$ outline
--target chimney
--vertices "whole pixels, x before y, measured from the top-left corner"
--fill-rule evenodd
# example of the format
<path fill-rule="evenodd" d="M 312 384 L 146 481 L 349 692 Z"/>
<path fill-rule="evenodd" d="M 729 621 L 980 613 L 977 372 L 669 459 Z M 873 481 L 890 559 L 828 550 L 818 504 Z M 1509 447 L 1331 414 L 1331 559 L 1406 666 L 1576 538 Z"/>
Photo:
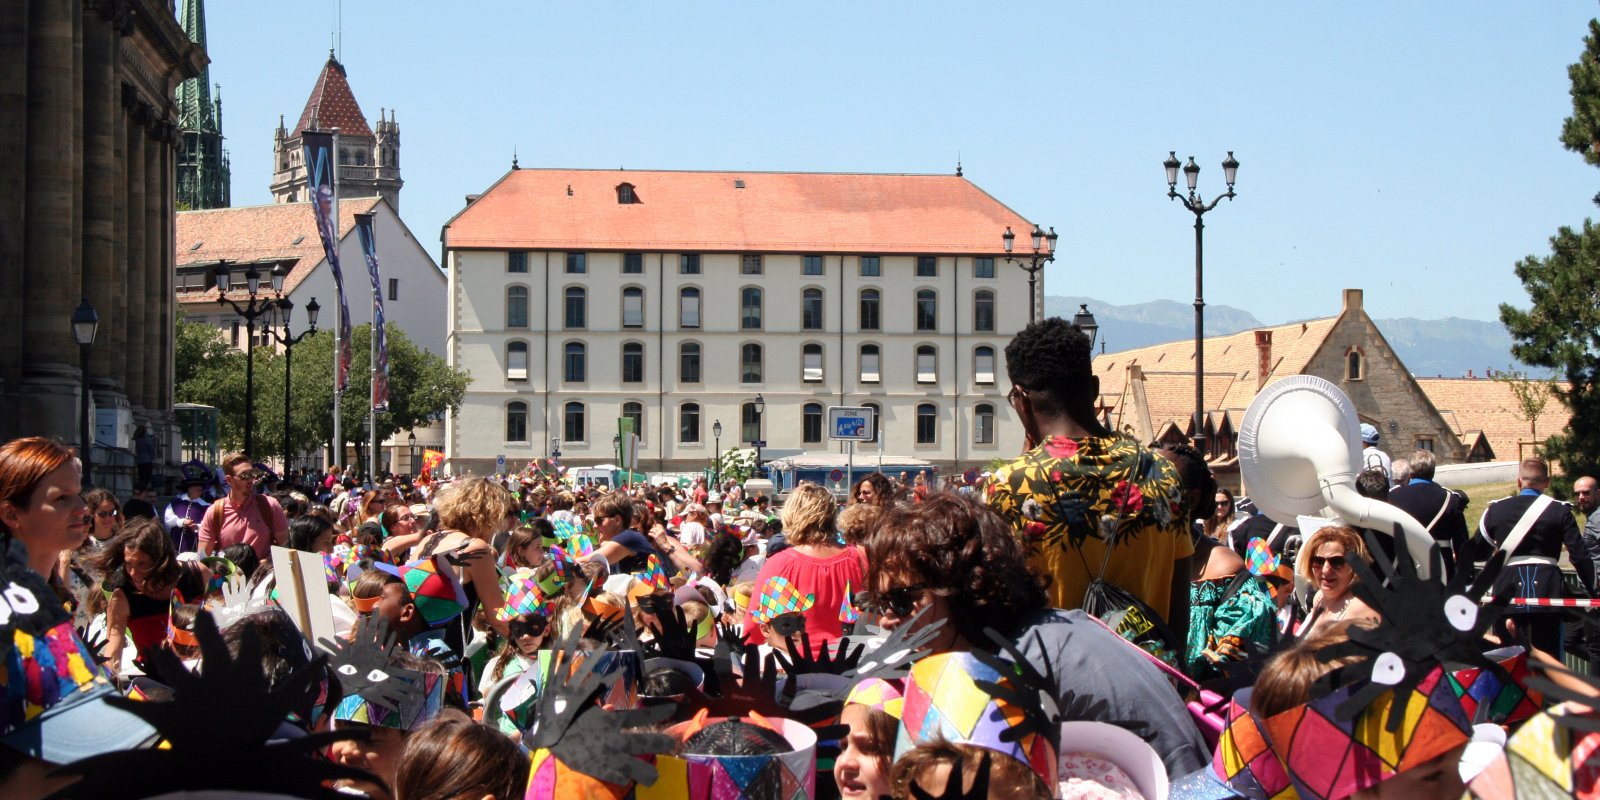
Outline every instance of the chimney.
<path fill-rule="evenodd" d="M 1254 333 L 1258 357 L 1257 393 L 1262 389 L 1272 368 L 1272 330 L 1259 330 Z"/>
<path fill-rule="evenodd" d="M 1471 379 L 1476 378 L 1472 369 L 1468 369 L 1466 378 Z"/>
<path fill-rule="evenodd" d="M 1358 311 L 1362 310 L 1363 304 L 1363 289 L 1345 289 L 1343 292 L 1343 308 L 1344 312 Z"/>

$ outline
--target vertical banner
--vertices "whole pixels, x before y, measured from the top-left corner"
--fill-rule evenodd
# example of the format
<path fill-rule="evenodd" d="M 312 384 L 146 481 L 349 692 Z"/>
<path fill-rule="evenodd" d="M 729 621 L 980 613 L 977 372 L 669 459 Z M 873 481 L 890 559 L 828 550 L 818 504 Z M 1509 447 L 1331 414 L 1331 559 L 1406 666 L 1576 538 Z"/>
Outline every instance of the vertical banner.
<path fill-rule="evenodd" d="M 351 322 L 338 251 L 339 238 L 335 213 L 333 134 L 305 131 L 302 135 L 311 199 L 320 238 L 335 281 L 339 307 L 338 345 L 339 349 L 335 379 L 335 392 L 341 392 L 346 388 L 352 360 L 351 347 Z"/>
<path fill-rule="evenodd" d="M 619 467 L 633 473 L 637 470 L 639 459 L 638 447 L 640 439 L 634 428 L 634 420 L 629 417 L 620 417 L 618 421 L 618 453 Z"/>
<path fill-rule="evenodd" d="M 377 256 L 372 214 L 356 214 L 355 223 L 372 285 L 373 307 L 371 398 L 372 410 L 378 412 L 387 412 L 389 370 L 385 332 L 385 318 L 381 277 Z"/>

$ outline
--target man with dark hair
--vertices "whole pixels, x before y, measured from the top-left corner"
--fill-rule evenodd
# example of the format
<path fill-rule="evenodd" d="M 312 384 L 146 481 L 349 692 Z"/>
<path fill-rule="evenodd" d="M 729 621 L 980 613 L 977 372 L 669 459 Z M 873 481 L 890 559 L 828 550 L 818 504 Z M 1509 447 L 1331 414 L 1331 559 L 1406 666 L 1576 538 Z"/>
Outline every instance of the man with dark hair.
<path fill-rule="evenodd" d="M 994 473 L 985 489 L 987 500 L 1030 548 L 1030 563 L 1050 578 L 1049 601 L 1060 609 L 1081 608 L 1088 588 L 1097 577 L 1136 596 L 1176 630 L 1188 630 L 1189 558 L 1194 551 L 1188 520 L 1182 519 L 1183 486 L 1175 466 L 1139 443 L 1102 426 L 1093 410 L 1100 386 L 1092 370 L 1090 339 L 1063 319 L 1051 318 L 1027 325 L 1005 348 L 1007 370 L 1013 386 L 1007 398 L 1024 428 L 1026 453 Z"/>
<path fill-rule="evenodd" d="M 1464 495 L 1450 490 L 1434 482 L 1436 463 L 1434 453 L 1426 450 L 1418 450 L 1409 457 L 1410 479 L 1390 491 L 1388 502 L 1405 511 L 1430 532 L 1442 553 L 1446 578 L 1453 577 L 1458 565 L 1459 554 L 1465 551 L 1469 536 L 1464 513 L 1468 504 Z"/>
<path fill-rule="evenodd" d="M 1563 578 L 1557 563 L 1563 544 L 1583 586 L 1593 596 L 1595 586 L 1595 569 L 1569 505 L 1544 494 L 1549 484 L 1548 466 L 1541 458 L 1521 461 L 1518 480 L 1519 494 L 1490 502 L 1486 509 L 1470 549 L 1474 560 L 1488 559 L 1497 548 L 1507 550 L 1506 566 L 1494 588 L 1495 593 L 1510 587 L 1518 597 L 1557 598 L 1563 594 Z M 1562 614 L 1559 610 L 1531 609 L 1514 614 L 1519 625 L 1526 625 L 1530 631 L 1532 644 L 1558 658 L 1562 649 Z"/>

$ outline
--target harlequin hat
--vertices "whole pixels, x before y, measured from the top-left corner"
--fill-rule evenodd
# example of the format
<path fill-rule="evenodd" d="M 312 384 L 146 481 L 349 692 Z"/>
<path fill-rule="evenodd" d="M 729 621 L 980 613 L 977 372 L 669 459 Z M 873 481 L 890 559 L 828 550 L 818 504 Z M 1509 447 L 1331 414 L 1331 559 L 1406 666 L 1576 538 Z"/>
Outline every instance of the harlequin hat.
<path fill-rule="evenodd" d="M 558 546 L 553 546 L 548 550 L 547 563 L 551 564 L 551 569 L 544 577 L 536 579 L 541 590 L 547 597 L 553 597 L 563 592 L 576 573 L 576 566 L 564 549 Z"/>
<path fill-rule="evenodd" d="M 635 786 L 635 800 L 679 800 L 686 797 L 702 800 L 741 800 L 774 797 L 786 800 L 807 800 L 815 796 L 816 780 L 817 735 L 809 726 L 791 719 L 751 717 L 743 721 L 772 729 L 788 744 L 789 750 L 765 755 L 725 756 L 684 752 L 656 757 L 657 779 L 652 786 Z M 666 732 L 684 742 L 702 728 L 729 718 L 699 717 L 668 728 Z"/>
<path fill-rule="evenodd" d="M 1210 772 L 1237 795 L 1256 800 L 1279 796 L 1292 785 L 1282 763 L 1273 751 L 1260 719 L 1249 709 L 1254 688 L 1244 688 L 1235 693 L 1226 708 L 1226 723 L 1214 752 Z"/>
<path fill-rule="evenodd" d="M 1558 797 L 1593 798 L 1600 789 L 1600 772 L 1594 769 L 1595 754 L 1600 751 L 1600 733 L 1570 727 L 1567 723 L 1571 717 L 1584 715 L 1584 709 L 1572 703 L 1563 703 L 1529 718 L 1509 739 L 1501 756 L 1495 759 L 1468 783 L 1469 796 L 1483 799 Z"/>
<path fill-rule="evenodd" d="M 868 678 L 855 685 L 847 696 L 846 705 L 859 704 L 888 714 L 898 720 L 902 718 L 904 703 L 903 691 L 893 682 L 879 678 Z"/>
<path fill-rule="evenodd" d="M 395 675 L 390 678 L 421 687 L 421 701 L 417 703 L 402 703 L 400 709 L 392 708 L 380 701 L 369 699 L 360 694 L 347 694 L 332 713 L 335 722 L 351 722 L 410 731 L 414 730 L 438 717 L 442 713 L 444 689 L 447 682 L 441 673 L 421 672 L 408 675 Z"/>
<path fill-rule="evenodd" d="M 436 554 L 428 558 L 399 565 L 375 563 L 374 567 L 402 578 L 412 596 L 413 602 L 427 625 L 434 628 L 444 625 L 464 612 L 468 606 L 465 590 L 454 570 L 443 554 Z"/>
<path fill-rule="evenodd" d="M 994 696 L 980 688 L 976 683 L 984 682 L 1006 687 L 1014 686 L 1012 678 L 987 665 L 969 652 L 947 652 L 926 657 L 912 666 L 904 694 L 903 712 L 894 755 L 898 758 L 919 744 L 935 740 L 976 745 L 1014 758 L 1029 766 L 1050 787 L 1057 785 L 1057 746 L 1046 736 L 1031 731 L 1015 738 L 1011 730 L 1023 724 L 1027 716 L 1024 710 Z"/>
<path fill-rule="evenodd" d="M 796 587 L 784 576 L 773 576 L 767 580 L 751 607 L 751 613 L 756 622 L 766 624 L 782 614 L 807 611 L 814 606 L 816 598 L 814 593 L 802 595 Z"/>
<path fill-rule="evenodd" d="M 1489 722 L 1505 725 L 1516 724 L 1533 716 L 1544 706 L 1541 693 L 1527 687 L 1527 680 L 1531 675 L 1526 651 L 1521 646 L 1512 646 L 1488 652 L 1484 655 L 1499 664 L 1511 678 L 1510 683 L 1503 680 L 1491 670 L 1475 667 L 1462 668 L 1449 673 L 1448 678 L 1469 719 L 1478 722 Z"/>
<path fill-rule="evenodd" d="M 496 612 L 496 617 L 504 622 L 525 614 L 540 614 L 549 615 L 549 602 L 535 577 L 535 571 L 527 568 L 520 568 L 500 578 L 500 585 L 505 604 Z"/>
<path fill-rule="evenodd" d="M 647 557 L 646 567 L 642 572 L 634 573 L 634 577 L 640 581 L 649 584 L 655 591 L 671 591 L 672 587 L 657 557 L 652 554 Z"/>

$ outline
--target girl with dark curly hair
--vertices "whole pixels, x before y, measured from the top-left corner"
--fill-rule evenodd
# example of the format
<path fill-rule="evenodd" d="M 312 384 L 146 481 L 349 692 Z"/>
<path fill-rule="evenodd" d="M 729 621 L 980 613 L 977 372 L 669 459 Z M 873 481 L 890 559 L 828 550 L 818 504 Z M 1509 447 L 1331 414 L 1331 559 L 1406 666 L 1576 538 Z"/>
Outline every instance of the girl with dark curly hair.
<path fill-rule="evenodd" d="M 862 612 L 879 614 L 879 624 L 890 631 L 917 616 L 918 627 L 944 622 L 929 646 L 930 653 L 979 650 L 1001 652 L 1001 646 L 989 634 L 990 629 L 1055 684 L 1057 699 L 1069 719 L 1144 722 L 1153 733 L 1150 743 L 1162 756 L 1170 775 L 1184 775 L 1209 763 L 1209 754 L 1182 701 L 1163 674 L 1140 650 L 1080 610 L 1066 611 L 1047 607 L 1045 578 L 1027 564 L 1027 553 L 1004 519 L 980 502 L 952 492 L 932 492 L 923 503 L 896 507 L 887 511 L 866 544 L 869 594 Z"/>

